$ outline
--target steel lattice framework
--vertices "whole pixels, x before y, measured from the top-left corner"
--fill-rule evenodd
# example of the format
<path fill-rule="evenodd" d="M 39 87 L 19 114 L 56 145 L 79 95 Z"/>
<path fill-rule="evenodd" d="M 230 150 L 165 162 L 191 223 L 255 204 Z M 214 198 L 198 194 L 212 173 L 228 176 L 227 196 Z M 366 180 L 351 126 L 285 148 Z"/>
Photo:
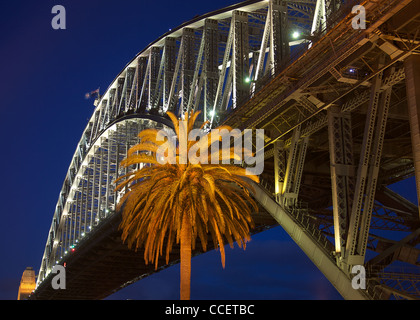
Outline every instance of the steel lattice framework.
<path fill-rule="evenodd" d="M 146 127 L 163 128 L 171 125 L 164 113 L 169 110 L 179 115 L 186 111 L 202 110 L 200 121 L 210 120 L 211 126 L 226 124 L 236 128 L 265 128 L 265 169 L 255 195 L 265 215 L 258 221 L 259 231 L 279 223 L 346 299 L 419 299 L 420 220 L 418 207 L 389 188 L 390 184 L 415 176 L 419 193 L 420 170 L 419 87 L 420 10 L 418 2 L 409 0 L 344 1 L 338 0 L 250 0 L 196 18 L 165 34 L 139 53 L 120 73 L 102 96 L 95 101 L 95 109 L 78 144 L 59 195 L 40 268 L 34 298 L 67 297 L 101 297 L 149 274 L 140 272 L 98 293 L 88 295 L 89 288 L 52 294 L 47 285 L 54 265 L 68 262 L 69 272 L 82 244 L 105 242 L 98 231 L 108 230 L 116 217 L 115 206 L 120 196 L 114 190 L 114 180 L 125 172 L 118 168 L 129 147 L 137 143 L 137 133 Z M 364 290 L 351 288 L 351 268 L 355 265 L 365 265 L 369 286 Z M 360 4 L 366 8 L 367 29 L 354 29 L 352 7 Z M 291 37 L 292 32 L 299 32 L 298 40 Z"/>

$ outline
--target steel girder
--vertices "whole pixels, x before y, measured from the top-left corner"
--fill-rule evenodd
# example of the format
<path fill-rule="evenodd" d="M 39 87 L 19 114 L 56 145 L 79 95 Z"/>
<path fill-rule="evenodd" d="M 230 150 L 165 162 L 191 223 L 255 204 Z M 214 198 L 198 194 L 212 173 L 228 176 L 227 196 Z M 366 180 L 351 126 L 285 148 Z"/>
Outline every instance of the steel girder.
<path fill-rule="evenodd" d="M 379 73 L 372 86 L 369 106 L 366 121 L 361 153 L 356 181 L 349 228 L 351 230 L 347 236 L 345 262 L 350 265 L 363 264 L 364 260 L 369 230 L 371 213 L 375 194 L 381 156 L 389 103 L 390 89 L 387 89 L 384 95 L 384 101 L 380 101 L 380 88 L 382 81 L 382 74 Z"/>
<path fill-rule="evenodd" d="M 279 203 L 272 198 L 270 193 L 264 187 L 255 185 L 256 192 L 255 197 L 263 206 L 278 222 L 299 246 L 312 261 L 334 286 L 345 299 L 365 300 L 374 298 L 371 294 L 373 291 L 371 287 L 369 290 L 356 290 L 352 288 L 351 280 L 346 273 L 339 268 L 331 255 L 332 245 L 313 224 L 305 212 L 296 208 L 290 211 L 286 209 Z"/>
<path fill-rule="evenodd" d="M 336 254 L 340 254 L 340 256 L 344 256 L 350 214 L 351 212 L 354 189 L 353 145 L 351 121 L 351 113 L 341 113 L 338 107 L 328 109 L 328 122 L 329 146 L 331 173 L 332 197 L 334 224 L 335 246 Z"/>

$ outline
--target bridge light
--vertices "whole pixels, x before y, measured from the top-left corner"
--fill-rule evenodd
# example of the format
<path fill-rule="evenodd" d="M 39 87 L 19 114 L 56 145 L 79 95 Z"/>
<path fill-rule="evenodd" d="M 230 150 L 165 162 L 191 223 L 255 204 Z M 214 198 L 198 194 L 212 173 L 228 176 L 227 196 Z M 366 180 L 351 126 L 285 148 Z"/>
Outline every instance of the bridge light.
<path fill-rule="evenodd" d="M 213 110 L 212 109 L 209 113 L 209 116 L 212 117 L 215 115 L 215 111 Z"/>
<path fill-rule="evenodd" d="M 292 38 L 294 39 L 298 39 L 300 36 L 300 32 L 296 31 L 295 30 L 292 34 Z"/>
<path fill-rule="evenodd" d="M 250 83 L 251 81 L 250 77 L 246 77 L 245 80 L 246 83 Z"/>

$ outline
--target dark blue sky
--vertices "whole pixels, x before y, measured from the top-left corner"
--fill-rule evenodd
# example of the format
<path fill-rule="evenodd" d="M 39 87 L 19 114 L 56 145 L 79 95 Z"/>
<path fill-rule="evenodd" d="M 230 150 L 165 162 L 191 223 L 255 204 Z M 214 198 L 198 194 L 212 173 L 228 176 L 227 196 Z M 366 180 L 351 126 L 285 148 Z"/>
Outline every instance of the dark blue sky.
<path fill-rule="evenodd" d="M 104 91 L 119 72 L 137 53 L 162 34 L 195 16 L 233 4 L 238 1 L 226 0 L 199 1 L 189 0 L 171 1 L 122 0 L 116 1 L 82 0 L 38 1 L 13 0 L 0 2 L 0 80 L 0 125 L 1 148 L 0 167 L 2 171 L 1 196 L 1 219 L 0 248 L 1 252 L 0 275 L 0 299 L 16 299 L 20 278 L 24 269 L 30 265 L 38 272 L 48 232 L 60 189 L 79 139 L 94 109 L 92 101 L 84 99 L 84 94 L 99 87 Z M 253 237 L 245 252 L 237 248 L 227 251 L 226 268 L 222 269 L 218 252 L 211 252 L 192 259 L 192 299 L 341 299 L 332 286 L 279 226 Z M 179 265 L 165 270 L 123 290 L 111 297 L 115 299 L 179 299 Z M 53 30 L 51 8 L 58 3 L 66 8 L 67 30 Z"/>

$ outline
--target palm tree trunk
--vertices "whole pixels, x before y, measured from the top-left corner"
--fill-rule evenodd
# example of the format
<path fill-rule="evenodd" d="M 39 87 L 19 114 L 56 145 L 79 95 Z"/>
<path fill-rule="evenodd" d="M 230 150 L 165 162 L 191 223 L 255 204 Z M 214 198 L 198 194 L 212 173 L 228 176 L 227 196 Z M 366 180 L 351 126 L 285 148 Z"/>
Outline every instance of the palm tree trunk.
<path fill-rule="evenodd" d="M 188 214 L 184 213 L 182 223 L 181 229 L 180 246 L 180 300 L 190 300 L 190 291 L 191 269 L 191 223 L 189 219 Z"/>

